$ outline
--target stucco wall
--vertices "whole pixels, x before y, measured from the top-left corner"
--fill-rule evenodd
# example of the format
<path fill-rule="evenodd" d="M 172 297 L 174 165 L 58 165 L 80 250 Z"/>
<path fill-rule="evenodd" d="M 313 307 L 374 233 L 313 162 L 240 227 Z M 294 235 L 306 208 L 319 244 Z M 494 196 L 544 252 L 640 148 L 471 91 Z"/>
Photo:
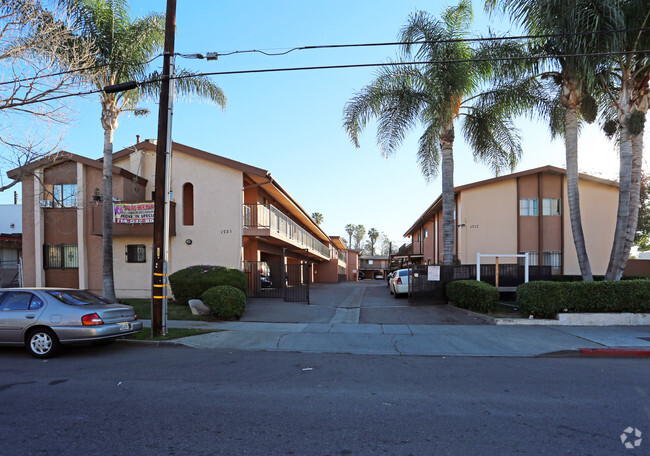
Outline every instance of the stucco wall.
<path fill-rule="evenodd" d="M 477 251 L 483 254 L 517 254 L 517 212 L 514 210 L 517 206 L 516 180 L 509 180 L 475 188 L 464 190 L 461 195 L 461 207 L 459 224 L 464 225 L 460 227 L 460 250 L 463 263 L 475 264 Z M 516 259 L 508 259 L 504 258 L 499 262 L 506 263 L 516 262 Z M 493 262 L 493 259 L 487 258 L 481 262 Z"/>
<path fill-rule="evenodd" d="M 616 221 L 616 214 L 618 203 L 618 188 L 604 185 L 580 179 L 579 185 L 582 225 L 592 273 L 596 275 L 603 275 L 606 271 L 612 246 Z M 564 197 L 563 212 L 565 218 L 564 225 L 564 274 L 580 274 L 572 233 L 567 198 Z M 566 182 L 563 189 L 566 196 Z"/>

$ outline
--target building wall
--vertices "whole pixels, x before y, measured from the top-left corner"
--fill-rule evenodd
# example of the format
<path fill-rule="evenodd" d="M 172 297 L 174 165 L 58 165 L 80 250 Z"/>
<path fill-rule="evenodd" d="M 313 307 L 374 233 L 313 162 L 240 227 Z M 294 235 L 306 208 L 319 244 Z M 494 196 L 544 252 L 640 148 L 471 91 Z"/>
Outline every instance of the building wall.
<path fill-rule="evenodd" d="M 592 273 L 596 275 L 604 275 L 606 271 L 612 246 L 616 222 L 616 215 L 618 203 L 618 188 L 604 185 L 580 179 L 579 185 L 582 225 Z M 572 233 L 567 200 L 565 196 L 563 204 L 564 224 L 564 274 L 580 274 Z M 566 196 L 566 181 L 563 187 Z"/>
<path fill-rule="evenodd" d="M 459 222 L 461 259 L 463 264 L 475 264 L 477 251 L 483 254 L 517 254 L 517 213 L 515 209 L 517 205 L 517 192 L 515 180 L 509 180 L 462 191 L 460 218 Z M 504 259 L 499 262 L 510 263 L 516 262 L 516 259 Z M 487 258 L 481 262 L 493 262 L 493 259 Z"/>

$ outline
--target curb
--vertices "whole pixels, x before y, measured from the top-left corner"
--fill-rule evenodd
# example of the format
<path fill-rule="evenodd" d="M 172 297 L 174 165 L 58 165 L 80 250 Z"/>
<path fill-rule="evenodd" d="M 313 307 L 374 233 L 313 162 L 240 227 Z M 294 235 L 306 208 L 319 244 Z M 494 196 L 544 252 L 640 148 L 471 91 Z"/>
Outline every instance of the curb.
<path fill-rule="evenodd" d="M 601 348 L 584 348 L 579 350 L 581 356 L 594 356 L 617 357 L 646 357 L 650 358 L 650 349 L 645 349 Z"/>

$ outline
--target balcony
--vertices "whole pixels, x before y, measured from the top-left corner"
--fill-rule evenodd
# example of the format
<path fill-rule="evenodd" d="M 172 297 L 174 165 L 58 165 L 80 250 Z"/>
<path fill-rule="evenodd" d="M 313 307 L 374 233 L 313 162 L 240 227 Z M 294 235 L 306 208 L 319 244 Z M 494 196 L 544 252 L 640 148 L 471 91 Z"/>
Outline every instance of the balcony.
<path fill-rule="evenodd" d="M 153 236 L 153 223 L 113 223 L 113 237 L 126 236 Z M 92 234 L 95 235 L 101 236 L 103 232 L 102 227 L 102 203 L 92 207 Z M 170 202 L 170 220 L 169 227 L 170 236 L 176 236 L 176 202 Z"/>
<path fill-rule="evenodd" d="M 272 205 L 267 206 L 258 204 L 243 204 L 243 214 L 244 236 L 265 236 L 280 240 L 299 248 L 308 249 L 309 253 L 317 255 L 325 259 L 330 259 L 331 256 L 329 247 L 322 243 L 286 215 Z"/>

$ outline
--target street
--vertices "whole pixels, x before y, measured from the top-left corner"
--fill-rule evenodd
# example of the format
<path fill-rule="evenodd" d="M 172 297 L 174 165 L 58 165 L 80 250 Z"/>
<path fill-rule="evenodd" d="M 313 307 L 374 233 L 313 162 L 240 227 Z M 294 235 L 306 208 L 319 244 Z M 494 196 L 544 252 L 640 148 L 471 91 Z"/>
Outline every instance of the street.
<path fill-rule="evenodd" d="M 649 359 L 572 358 L 468 358 L 287 353 L 250 351 L 202 350 L 170 346 L 159 347 L 117 343 L 107 347 L 83 346 L 67 348 L 59 357 L 45 361 L 32 358 L 21 348 L 0 348 L 0 456 L 32 454 L 68 455 L 89 454 L 116 455 L 380 455 L 499 455 L 514 454 L 555 455 L 560 454 L 585 455 L 650 454 Z M 641 446 L 626 450 L 620 437 L 629 426 L 643 432 Z"/>

